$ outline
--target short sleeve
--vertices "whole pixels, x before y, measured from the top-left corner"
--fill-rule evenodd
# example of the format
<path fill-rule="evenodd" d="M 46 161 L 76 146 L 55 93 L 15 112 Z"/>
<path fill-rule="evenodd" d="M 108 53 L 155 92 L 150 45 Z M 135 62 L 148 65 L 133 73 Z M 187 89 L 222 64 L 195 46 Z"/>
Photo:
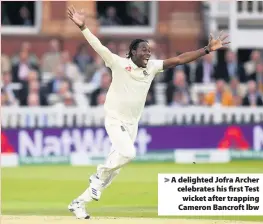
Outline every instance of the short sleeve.
<path fill-rule="evenodd" d="M 150 60 L 151 66 L 153 67 L 154 75 L 155 75 L 163 71 L 163 62 L 165 61 L 161 60 Z"/>

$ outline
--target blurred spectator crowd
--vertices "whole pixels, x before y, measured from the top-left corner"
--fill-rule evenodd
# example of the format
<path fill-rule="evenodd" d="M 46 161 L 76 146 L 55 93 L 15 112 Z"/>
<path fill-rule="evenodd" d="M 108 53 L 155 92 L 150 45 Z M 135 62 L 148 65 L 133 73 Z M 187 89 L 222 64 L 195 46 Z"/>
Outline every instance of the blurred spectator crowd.
<path fill-rule="evenodd" d="M 12 2 L 4 1 L 6 2 L 1 2 L 1 17 L 2 25 L 11 26 L 33 26 L 34 24 L 34 11 L 35 5 L 33 1 L 31 2 L 22 2 L 24 1 L 18 2 Z"/>
<path fill-rule="evenodd" d="M 39 58 L 32 52 L 30 42 L 23 42 L 18 53 L 9 57 L 2 53 L 1 58 L 1 71 L 2 75 L 1 92 L 1 102 L 3 106 L 55 106 L 59 105 L 66 106 L 76 106 L 80 105 L 99 106 L 104 104 L 107 91 L 111 82 L 111 73 L 110 69 L 106 68 L 104 62 L 97 54 L 94 58 L 90 55 L 87 47 L 88 43 L 81 44 L 76 51 L 76 55 L 71 55 L 68 51 L 60 49 L 60 44 L 58 40 L 52 39 L 49 44 L 49 49 Z M 158 75 L 152 84 L 147 99 L 146 106 L 158 104 L 165 104 L 172 107 L 178 107 L 190 105 L 208 106 L 263 106 L 263 59 L 260 51 L 254 50 L 250 56 L 250 60 L 241 65 L 238 61 L 236 54 L 230 51 L 226 51 L 224 63 L 215 63 L 213 59 L 214 54 L 207 55 L 201 59 L 194 63 L 182 65 L 169 69 Z M 128 45 L 123 43 L 117 43 L 109 42 L 107 46 L 112 52 L 124 57 L 128 51 Z M 153 50 L 152 58 L 166 59 L 166 57 L 157 46 L 158 44 L 150 39 L 150 44 Z"/>
<path fill-rule="evenodd" d="M 113 5 L 108 6 L 105 2 L 101 2 L 103 10 L 98 12 L 99 16 L 99 21 L 102 26 L 145 26 L 149 25 L 149 14 L 147 10 L 142 10 L 141 7 L 145 8 L 149 8 L 149 2 L 140 2 L 135 4 L 131 2 L 124 2 Z M 10 2 L 6 1 L 1 4 L 1 17 L 2 25 L 7 26 L 31 26 L 35 25 L 35 16 L 36 12 L 35 11 L 36 5 L 33 1 L 31 2 Z"/>
<path fill-rule="evenodd" d="M 135 6 L 131 6 L 126 9 L 126 12 L 122 12 L 117 10 L 117 8 L 113 6 L 110 6 L 106 8 L 105 13 L 101 14 L 99 20 L 101 25 L 104 26 L 121 26 L 119 25 L 128 26 L 132 26 L 149 25 L 148 15 L 144 15 L 144 13 L 139 8 Z M 146 2 L 142 2 L 143 5 Z"/>

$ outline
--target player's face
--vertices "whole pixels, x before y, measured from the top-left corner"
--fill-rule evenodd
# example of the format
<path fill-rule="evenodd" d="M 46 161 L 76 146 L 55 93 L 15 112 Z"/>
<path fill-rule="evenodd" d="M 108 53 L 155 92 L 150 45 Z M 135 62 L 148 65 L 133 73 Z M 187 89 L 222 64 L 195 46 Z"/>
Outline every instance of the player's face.
<path fill-rule="evenodd" d="M 146 42 L 142 42 L 138 45 L 135 56 L 137 64 L 137 66 L 141 67 L 146 68 L 146 67 L 151 55 L 151 52 L 149 44 Z"/>

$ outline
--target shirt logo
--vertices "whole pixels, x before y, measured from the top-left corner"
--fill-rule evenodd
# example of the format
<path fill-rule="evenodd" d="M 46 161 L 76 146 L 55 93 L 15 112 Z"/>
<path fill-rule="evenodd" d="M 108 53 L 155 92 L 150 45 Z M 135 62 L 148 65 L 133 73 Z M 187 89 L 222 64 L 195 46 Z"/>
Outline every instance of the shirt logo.
<path fill-rule="evenodd" d="M 127 66 L 126 68 L 125 66 L 125 70 L 129 71 L 130 73 L 131 69 L 131 66 Z"/>
<path fill-rule="evenodd" d="M 149 76 L 149 72 L 148 74 L 146 70 L 143 71 L 144 76 Z"/>

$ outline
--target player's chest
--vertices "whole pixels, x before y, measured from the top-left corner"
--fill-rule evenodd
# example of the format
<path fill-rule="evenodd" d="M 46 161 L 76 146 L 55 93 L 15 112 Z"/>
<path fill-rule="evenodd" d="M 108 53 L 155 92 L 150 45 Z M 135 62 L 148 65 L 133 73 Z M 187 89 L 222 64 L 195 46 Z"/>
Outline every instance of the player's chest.
<path fill-rule="evenodd" d="M 141 82 L 148 83 L 152 81 L 152 76 L 153 78 L 152 71 L 148 68 L 143 69 L 141 68 L 134 68 L 128 64 L 124 65 L 122 65 L 121 68 L 126 78 L 132 80 Z"/>

